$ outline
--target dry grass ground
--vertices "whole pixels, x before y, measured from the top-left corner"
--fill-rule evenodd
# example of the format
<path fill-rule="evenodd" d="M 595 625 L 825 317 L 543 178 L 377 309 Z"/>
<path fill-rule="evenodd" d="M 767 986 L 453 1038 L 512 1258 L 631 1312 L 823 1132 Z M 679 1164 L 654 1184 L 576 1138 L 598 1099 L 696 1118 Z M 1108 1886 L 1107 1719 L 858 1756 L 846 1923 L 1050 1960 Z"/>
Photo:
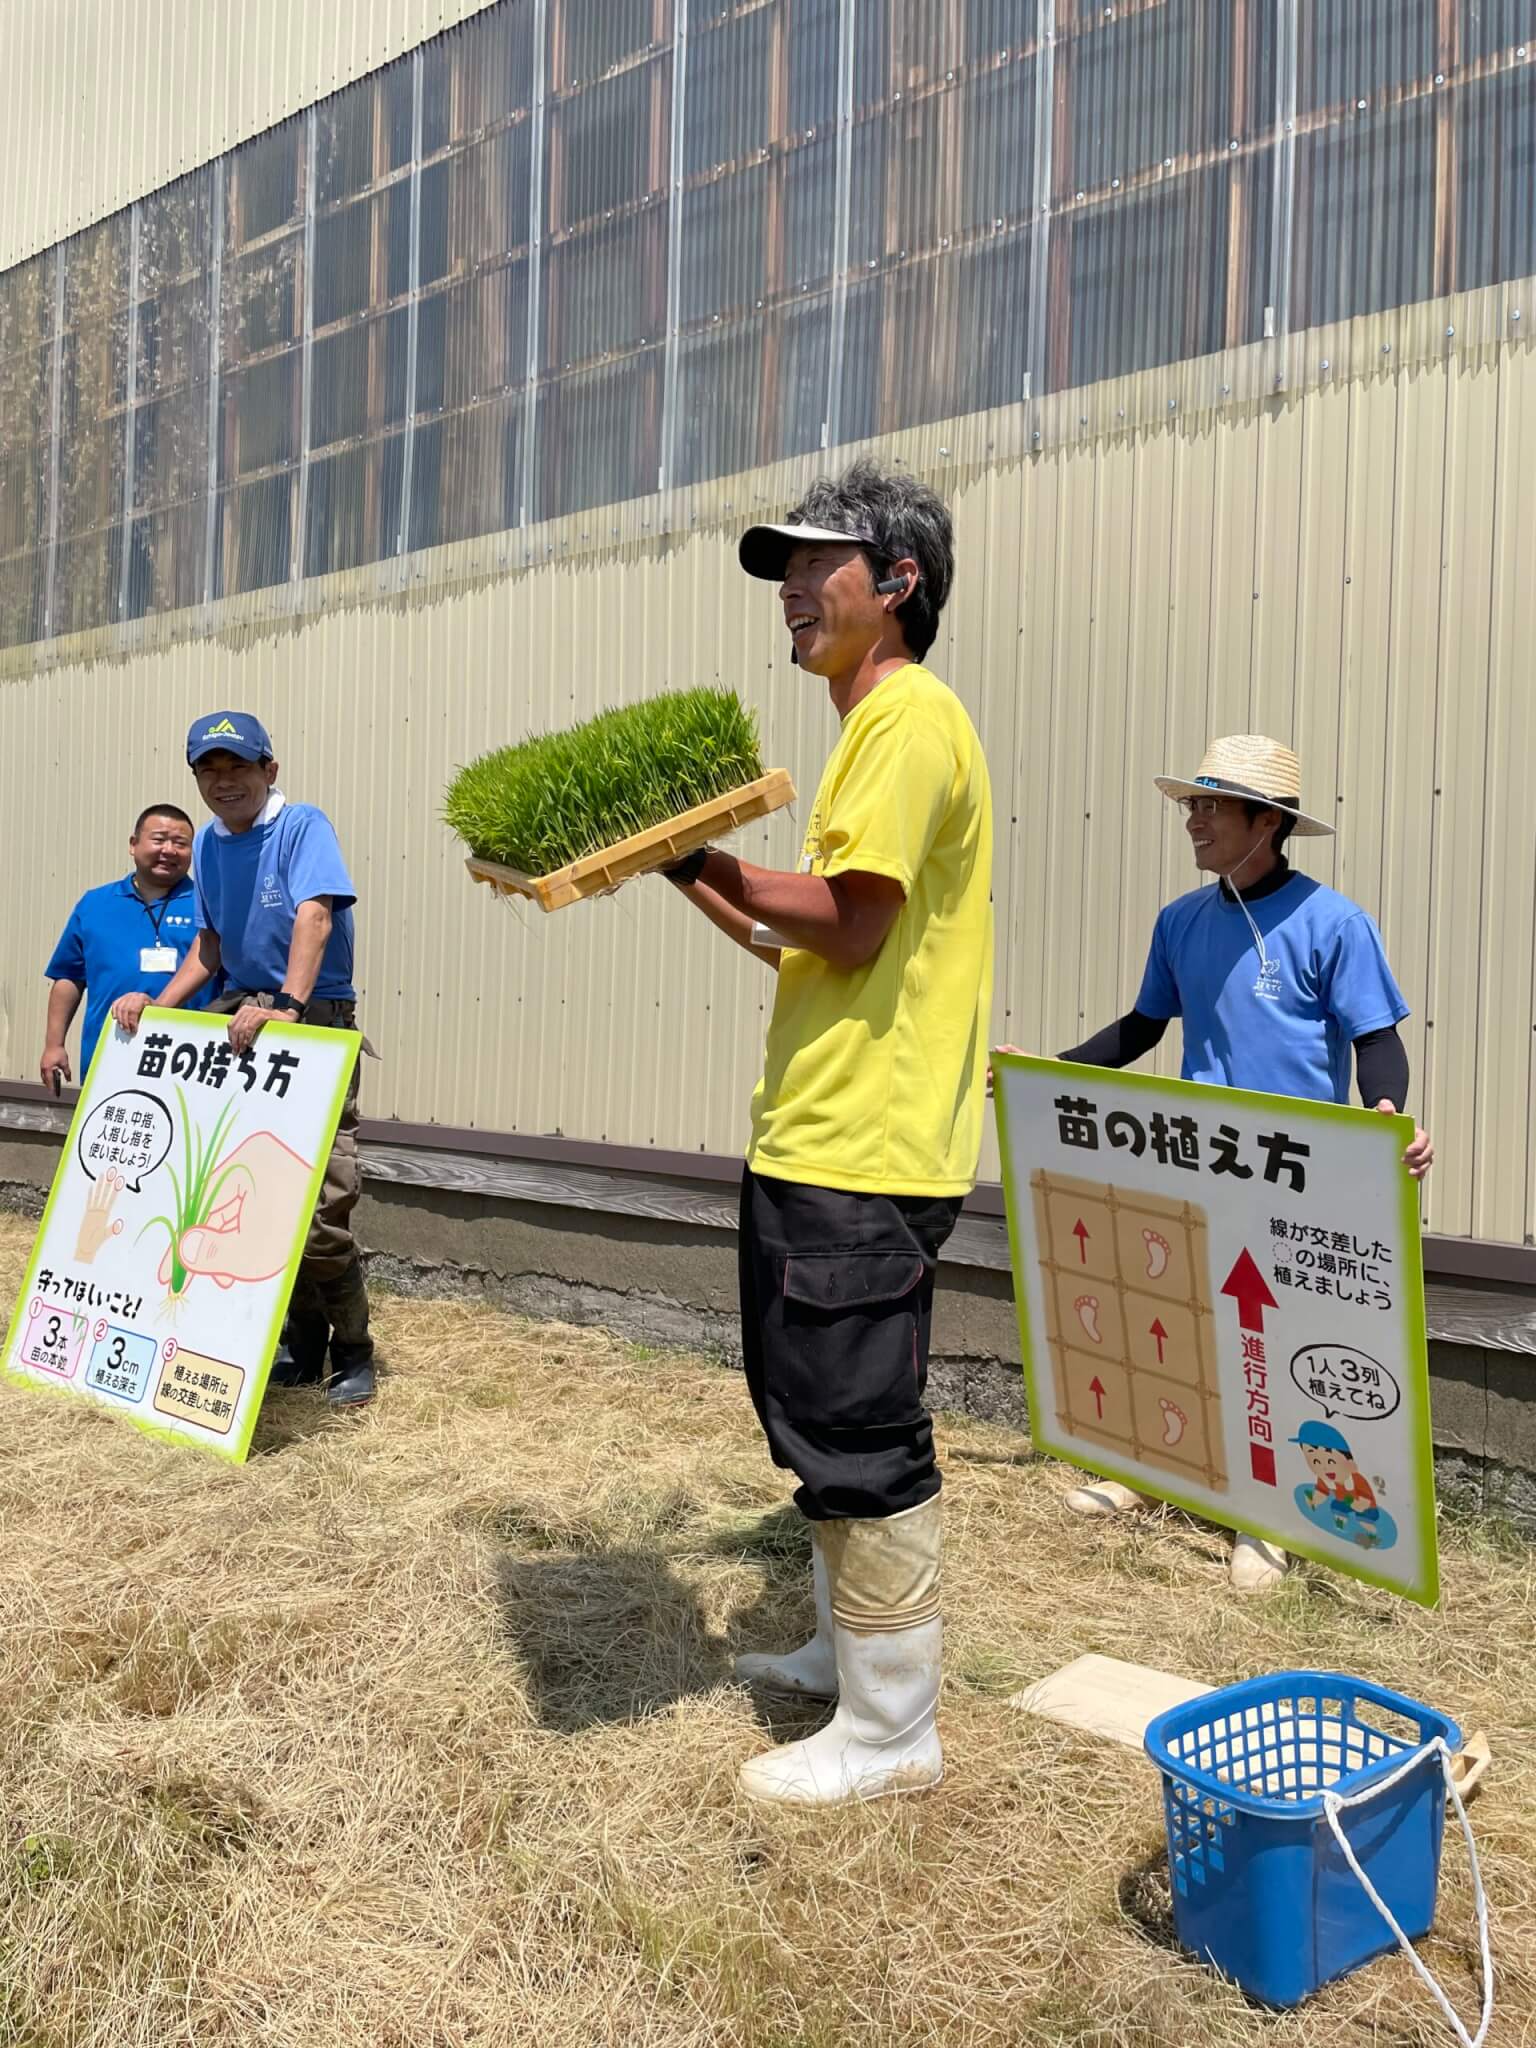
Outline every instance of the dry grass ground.
<path fill-rule="evenodd" d="M 1289 1663 L 1343 1667 L 1424 1695 L 1492 1735 L 1496 1769 L 1475 1805 L 1501 1965 L 1499 2043 L 1536 2032 L 1536 1929 L 1533 1573 L 1529 1556 L 1485 1531 L 1448 1532 L 1443 1610 L 1429 1615 L 1310 1569 L 1258 1604 L 1227 1594 L 1221 1540 L 1175 1519 L 1105 1535 L 1061 1512 L 1067 1477 L 1006 1432 L 956 1422 L 943 1429 L 949 1507 L 946 1783 L 933 1795 L 817 1817 L 747 1808 L 732 1783 L 741 1758 L 809 1717 L 762 1711 L 726 1678 L 733 1646 L 787 1643 L 807 1621 L 806 1558 L 784 1484 L 760 1451 L 741 1385 L 718 1369 L 464 1306 L 385 1298 L 378 1317 L 390 1377 L 373 1412 L 333 1421 L 310 1395 L 273 1395 L 244 1470 L 159 1445 L 84 1407 L 0 1388 L 0 2042 L 26 2048 L 431 2048 L 587 2044 L 1207 2044 L 1219 2048 L 1433 2044 L 1450 2037 L 1404 1961 L 1382 1960 L 1292 2016 L 1265 2013 L 1172 1948 L 1156 1783 L 1144 1760 L 1014 1713 L 1005 1695 L 1089 1648 L 1218 1681 Z M 1426 1951 L 1466 2014 L 1475 2011 L 1470 1890 L 1449 1839 L 1440 1927 Z M 7 1300 L 19 1280 L 28 1227 L 0 1219 L 0 1280 Z"/>

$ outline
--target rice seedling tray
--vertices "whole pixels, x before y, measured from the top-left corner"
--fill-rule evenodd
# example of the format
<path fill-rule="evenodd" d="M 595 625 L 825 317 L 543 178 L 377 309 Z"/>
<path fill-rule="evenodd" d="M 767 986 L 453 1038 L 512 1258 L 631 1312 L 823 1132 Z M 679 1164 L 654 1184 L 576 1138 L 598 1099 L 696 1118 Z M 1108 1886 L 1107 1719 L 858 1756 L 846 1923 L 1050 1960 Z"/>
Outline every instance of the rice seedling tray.
<path fill-rule="evenodd" d="M 721 794 L 671 818 L 547 874 L 534 876 L 489 860 L 470 857 L 465 864 L 473 880 L 489 887 L 498 895 L 528 898 L 547 913 L 613 890 L 623 882 L 670 865 L 698 847 L 793 803 L 796 791 L 788 770 L 779 769 Z"/>

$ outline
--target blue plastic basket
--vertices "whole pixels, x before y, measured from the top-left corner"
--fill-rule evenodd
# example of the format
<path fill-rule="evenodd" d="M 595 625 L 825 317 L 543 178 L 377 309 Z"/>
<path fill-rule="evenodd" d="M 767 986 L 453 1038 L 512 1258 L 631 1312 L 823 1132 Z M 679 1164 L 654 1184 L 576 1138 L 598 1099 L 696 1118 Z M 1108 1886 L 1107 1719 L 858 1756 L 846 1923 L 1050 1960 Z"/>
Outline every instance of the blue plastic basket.
<path fill-rule="evenodd" d="M 1342 1674 L 1289 1670 L 1223 1688 L 1157 1716 L 1146 1730 L 1145 1747 L 1162 1774 L 1175 1925 L 1180 1942 L 1271 2006 L 1291 2006 L 1395 1944 L 1394 1937 L 1344 1857 L 1324 1815 L 1324 1790 L 1350 1797 L 1389 1777 L 1421 1747 L 1440 1738 L 1454 1751 L 1462 1740 L 1455 1722 L 1408 1697 Z M 1435 1748 L 1377 1798 L 1338 1815 L 1353 1853 L 1410 1941 L 1430 1931 L 1435 1912 L 1446 1793 L 1442 1756 Z"/>

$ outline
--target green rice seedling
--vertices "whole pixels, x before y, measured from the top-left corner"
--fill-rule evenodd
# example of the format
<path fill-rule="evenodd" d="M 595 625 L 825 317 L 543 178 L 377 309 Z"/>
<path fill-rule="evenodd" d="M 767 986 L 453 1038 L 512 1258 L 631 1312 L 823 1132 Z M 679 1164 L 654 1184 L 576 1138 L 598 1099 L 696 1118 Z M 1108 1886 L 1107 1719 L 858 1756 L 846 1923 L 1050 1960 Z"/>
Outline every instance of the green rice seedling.
<path fill-rule="evenodd" d="M 205 1140 L 196 1138 L 182 1088 L 175 1089 L 180 1107 L 183 1148 L 183 1175 L 178 1175 L 174 1167 L 167 1166 L 174 1194 L 174 1215 L 152 1217 L 138 1234 L 139 1239 L 157 1226 L 166 1228 L 170 1243 L 170 1301 L 178 1301 L 185 1293 L 191 1279 L 180 1259 L 179 1246 L 184 1234 L 207 1223 L 231 1174 L 214 1172 L 237 1107 L 234 1103 L 227 1103 Z"/>
<path fill-rule="evenodd" d="M 460 769 L 447 790 L 443 817 L 476 856 L 531 875 L 545 875 L 763 776 L 756 719 L 731 691 L 700 688 L 671 693 L 608 712 L 570 730 L 536 736 L 488 754 Z"/>

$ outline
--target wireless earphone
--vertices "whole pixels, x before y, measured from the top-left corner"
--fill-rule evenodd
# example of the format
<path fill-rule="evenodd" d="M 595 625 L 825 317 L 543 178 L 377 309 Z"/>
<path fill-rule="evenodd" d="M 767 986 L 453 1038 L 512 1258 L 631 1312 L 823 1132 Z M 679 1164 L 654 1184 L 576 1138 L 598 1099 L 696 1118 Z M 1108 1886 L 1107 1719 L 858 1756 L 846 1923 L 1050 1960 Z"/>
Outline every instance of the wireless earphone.
<path fill-rule="evenodd" d="M 877 594 L 889 594 L 906 589 L 908 578 L 899 576 L 889 578 L 876 582 L 874 587 Z"/>

